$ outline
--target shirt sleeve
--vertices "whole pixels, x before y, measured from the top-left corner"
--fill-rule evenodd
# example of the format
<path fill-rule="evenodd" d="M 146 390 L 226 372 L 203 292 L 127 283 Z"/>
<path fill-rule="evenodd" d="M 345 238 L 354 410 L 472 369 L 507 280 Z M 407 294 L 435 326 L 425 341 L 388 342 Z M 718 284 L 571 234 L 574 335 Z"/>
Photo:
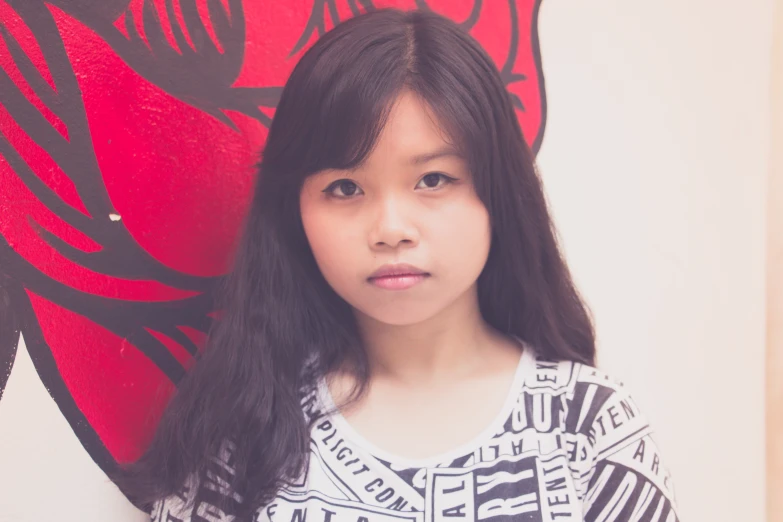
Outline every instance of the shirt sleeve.
<path fill-rule="evenodd" d="M 647 419 L 622 385 L 618 384 L 609 396 L 594 419 L 588 437 L 593 444 L 594 463 L 591 470 L 586 493 L 583 502 L 583 514 L 585 522 L 638 522 L 642 521 L 679 522 L 672 479 L 664 464 L 660 451 L 653 438 L 653 431 Z"/>

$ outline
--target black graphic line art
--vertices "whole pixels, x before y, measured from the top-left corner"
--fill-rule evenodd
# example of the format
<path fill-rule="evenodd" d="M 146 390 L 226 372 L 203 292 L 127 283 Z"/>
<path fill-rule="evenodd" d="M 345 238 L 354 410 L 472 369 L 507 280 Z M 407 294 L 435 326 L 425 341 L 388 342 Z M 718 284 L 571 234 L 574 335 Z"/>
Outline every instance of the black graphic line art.
<path fill-rule="evenodd" d="M 105 40 L 125 63 L 144 78 L 178 99 L 213 116 L 236 131 L 236 126 L 224 112 L 229 109 L 257 120 L 268 127 L 272 120 L 258 107 L 275 108 L 283 87 L 233 87 L 244 62 L 246 35 L 245 15 L 242 0 L 228 0 L 229 12 L 226 12 L 220 0 L 207 0 L 210 19 L 223 52 L 218 49 L 207 31 L 196 6 L 196 0 L 178 0 L 185 24 L 182 28 L 175 15 L 173 0 L 166 0 L 167 16 L 180 52 L 171 47 L 164 35 L 159 14 L 153 0 L 144 0 L 142 16 L 143 25 L 149 46 L 139 34 L 132 10 L 128 6 L 122 13 L 117 5 L 114 9 L 93 9 L 76 0 L 47 0 L 89 27 Z M 128 39 L 114 24 L 120 14 L 124 14 Z M 186 32 L 190 37 L 195 49 L 186 41 Z M 14 0 L 18 2 L 30 2 L 33 0 Z"/>
<path fill-rule="evenodd" d="M 471 10 L 467 18 L 458 24 L 466 31 L 470 31 L 475 25 L 480 17 L 481 11 L 483 4 L 483 0 L 474 0 Z M 416 5 L 418 9 L 432 11 L 426 0 L 416 0 Z"/>
<path fill-rule="evenodd" d="M 129 232 L 112 205 L 96 158 L 81 92 L 59 31 L 46 4 L 33 0 L 8 0 L 8 4 L 33 33 L 55 85 L 54 89 L 45 80 L 16 40 L 0 21 L 0 34 L 16 67 L 35 95 L 68 128 L 68 140 L 63 137 L 19 89 L 5 70 L 0 69 L 0 104 L 25 134 L 53 160 L 72 183 L 88 213 L 83 213 L 67 203 L 37 176 L 5 134 L 0 133 L 0 154 L 34 197 L 57 217 L 95 242 L 101 248 L 93 252 L 85 252 L 67 243 L 29 216 L 30 226 L 45 242 L 66 259 L 92 271 L 125 280 L 155 281 L 170 287 L 200 292 L 192 297 L 164 302 L 141 302 L 112 299 L 80 291 L 45 275 L 13 249 L 4 237 L 0 236 L 0 270 L 8 281 L 4 284 L 12 310 L 24 339 L 37 373 L 86 451 L 107 475 L 116 470 L 117 463 L 79 407 L 60 373 L 52 351 L 45 338 L 27 292 L 37 295 L 58 306 L 81 315 L 138 349 L 175 384 L 185 375 L 184 366 L 153 332 L 179 343 L 191 356 L 196 356 L 197 345 L 179 328 L 185 326 L 205 334 L 210 327 L 213 289 L 221 278 L 188 275 L 164 265 L 143 250 Z M 0 384 L 5 385 L 20 338 L 4 331 L 0 344 Z"/>
<path fill-rule="evenodd" d="M 34 36 L 55 87 L 51 86 L 1 20 L 0 35 L 18 72 L 34 93 L 28 100 L 6 71 L 0 68 L 0 104 L 24 133 L 56 163 L 63 175 L 73 183 L 86 214 L 65 201 L 38 176 L 9 138 L 0 131 L 0 155 L 39 202 L 64 222 L 90 239 L 101 248 L 88 252 L 73 246 L 29 215 L 28 222 L 37 235 L 66 260 L 91 271 L 129 281 L 153 281 L 174 288 L 200 293 L 193 297 L 163 302 L 139 302 L 105 297 L 78 290 L 42 273 L 0 235 L 0 276 L 11 276 L 5 286 L 14 318 L 10 335 L 0 329 L 0 396 L 9 376 L 21 332 L 39 376 L 90 456 L 107 474 L 115 470 L 116 461 L 79 408 L 63 378 L 33 308 L 28 292 L 87 319 L 142 351 L 175 385 L 184 376 L 185 368 L 154 333 L 158 333 L 179 344 L 194 357 L 198 347 L 179 327 L 206 333 L 211 325 L 212 295 L 223 278 L 194 276 L 164 265 L 140 247 L 112 204 L 96 156 L 80 87 L 50 6 L 56 7 L 99 35 L 132 70 L 167 93 L 213 117 L 238 132 L 225 111 L 236 111 L 269 126 L 269 119 L 259 107 L 275 108 L 282 87 L 233 87 L 245 59 L 245 14 L 240 0 L 229 0 L 227 9 L 220 0 L 206 1 L 216 40 L 212 40 L 192 0 L 179 0 L 184 22 L 181 26 L 173 12 L 173 0 L 166 0 L 165 7 L 177 47 L 170 45 L 164 34 L 160 13 L 152 0 L 143 0 L 141 16 L 142 38 L 128 0 L 5 0 Z M 68 139 L 64 138 L 31 101 L 36 98 L 67 128 Z M 471 29 L 481 13 L 482 0 L 477 0 L 462 27 Z M 374 9 L 371 0 L 348 0 L 353 14 Z M 334 0 L 322 0 L 320 13 L 337 5 Z M 114 24 L 123 15 L 127 37 Z M 513 65 L 516 56 L 505 61 Z"/>
<path fill-rule="evenodd" d="M 303 49 L 314 34 L 321 36 L 327 31 L 326 24 L 326 15 L 327 11 L 333 26 L 337 25 L 342 21 L 340 18 L 336 0 L 315 0 L 306 24 L 300 36 L 289 53 L 288 58 L 293 57 Z M 367 12 L 376 10 L 372 0 L 348 0 L 348 4 L 353 16 L 357 16 L 363 12 Z"/>
<path fill-rule="evenodd" d="M 19 90 L 5 71 L 0 69 L 0 103 L 28 136 L 47 152 L 72 182 L 90 215 L 86 215 L 65 202 L 37 176 L 4 135 L 0 132 L 0 152 L 28 189 L 54 214 L 101 246 L 96 252 L 85 252 L 72 246 L 29 217 L 30 224 L 42 239 L 65 258 L 94 272 L 127 280 L 154 280 L 175 288 L 200 291 L 200 296 L 162 304 L 169 307 L 169 315 L 161 315 L 168 323 L 163 324 L 150 313 L 141 313 L 142 309 L 152 311 L 161 304 L 147 303 L 131 304 L 138 316 L 153 321 L 145 325 L 181 342 L 195 356 L 193 344 L 175 325 L 190 325 L 205 333 L 211 320 L 207 315 L 216 278 L 193 276 L 175 270 L 161 263 L 141 248 L 120 219 L 116 221 L 110 217 L 118 214 L 112 205 L 96 158 L 80 90 L 52 16 L 42 4 L 21 4 L 15 9 L 35 35 L 57 87 L 55 93 L 23 52 L 20 46 L 0 22 L 1 33 L 17 66 L 42 100 L 50 100 L 50 109 L 67 125 L 69 138 L 65 140 Z M 162 343 L 144 331 L 138 319 L 127 313 L 127 305 L 112 305 L 113 301 L 81 292 L 45 277 L 0 237 L 0 266 L 11 273 L 29 289 L 64 307 L 75 311 L 78 304 L 83 303 L 79 313 L 125 338 L 137 340 L 139 348 L 176 383 L 184 373 L 182 366 Z M 175 324 L 174 318 L 184 320 Z"/>
<path fill-rule="evenodd" d="M 0 138 L 0 150 L 15 172 L 40 201 L 66 223 L 78 230 L 103 248 L 95 252 L 84 252 L 71 246 L 35 223 L 34 227 L 47 243 L 69 260 L 95 272 L 129 280 L 156 280 L 174 288 L 204 291 L 211 286 L 210 278 L 192 276 L 175 270 L 161 263 L 142 249 L 129 232 L 121 219 L 113 220 L 110 216 L 119 216 L 110 199 L 96 158 L 81 92 L 53 17 L 43 3 L 15 0 L 8 0 L 36 37 L 57 88 L 55 94 L 22 51 L 20 46 L 4 27 L 1 33 L 17 66 L 42 100 L 48 99 L 54 105 L 49 107 L 68 127 L 68 141 L 48 123 L 39 110 L 24 96 L 4 70 L 0 70 L 0 101 L 11 117 L 33 141 L 45 151 L 73 183 L 89 215 L 84 214 L 63 201 L 58 195 L 38 178 L 3 134 Z"/>
<path fill-rule="evenodd" d="M 536 154 L 542 144 L 546 120 L 546 110 L 545 87 L 538 36 L 538 22 L 541 0 L 534 0 L 533 13 L 530 29 L 530 36 L 534 61 L 538 77 L 541 113 L 540 123 L 537 134 L 531 141 L 531 148 Z M 522 81 L 527 81 L 528 77 L 524 74 L 514 72 L 513 68 L 517 57 L 521 29 L 519 25 L 517 0 L 508 0 L 508 6 L 510 14 L 511 33 L 511 39 L 507 56 L 504 64 L 498 64 L 503 81 L 507 89 L 511 84 Z M 459 24 L 467 31 L 471 30 L 475 25 L 480 17 L 483 4 L 483 0 L 474 0 L 471 11 L 466 20 Z M 509 91 L 513 106 L 525 113 L 526 108 L 519 96 Z M 417 8 L 425 10 L 432 10 L 426 0 L 416 0 Z"/>
<path fill-rule="evenodd" d="M 85 317 L 138 348 L 167 375 L 172 382 L 177 383 L 184 375 L 185 369 L 165 345 L 148 331 L 156 331 L 176 341 L 195 357 L 198 347 L 177 327 L 186 326 L 206 334 L 211 320 L 207 315 L 211 310 L 211 297 L 206 293 L 175 301 L 131 301 L 108 298 L 81 291 L 65 285 L 43 274 L 21 256 L 16 254 L 4 238 L 0 235 L 0 260 L 4 260 L 4 269 L 12 273 L 27 290 L 55 304 Z"/>
<path fill-rule="evenodd" d="M 530 29 L 530 38 L 535 66 L 538 78 L 538 89 L 540 100 L 540 112 L 539 124 L 536 135 L 531 141 L 531 150 L 537 155 L 543 140 L 547 116 L 547 107 L 546 92 L 540 48 L 538 25 L 539 14 L 542 0 L 535 0 Z"/>
<path fill-rule="evenodd" d="M 19 322 L 19 327 L 24 337 L 24 342 L 37 373 L 49 393 L 55 400 L 58 407 L 85 450 L 104 473 L 111 476 L 117 469 L 117 463 L 77 404 L 63 379 L 51 350 L 46 342 L 25 288 L 20 284 L 11 284 L 6 287 Z"/>
<path fill-rule="evenodd" d="M 340 21 L 336 0 L 315 0 L 309 17 L 305 27 L 297 42 L 289 53 L 288 58 L 292 57 L 302 50 L 315 32 L 320 38 L 326 31 L 325 12 L 327 8 L 333 25 L 337 25 Z M 352 8 L 356 9 L 355 4 L 351 3 Z"/>
<path fill-rule="evenodd" d="M 1 400 L 14 363 L 20 339 L 20 330 L 15 310 L 11 307 L 10 286 L 13 285 L 19 286 L 18 281 L 12 281 L 10 277 L 0 271 L 0 400 Z"/>

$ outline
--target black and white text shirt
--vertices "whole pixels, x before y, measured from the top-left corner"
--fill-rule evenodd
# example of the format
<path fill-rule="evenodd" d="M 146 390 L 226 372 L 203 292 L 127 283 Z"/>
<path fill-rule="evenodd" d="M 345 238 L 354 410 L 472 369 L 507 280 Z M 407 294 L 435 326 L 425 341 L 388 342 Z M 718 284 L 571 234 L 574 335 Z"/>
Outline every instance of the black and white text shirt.
<path fill-rule="evenodd" d="M 489 427 L 471 442 L 442 456 L 424 460 L 407 460 L 387 454 L 358 435 L 339 413 L 322 418 L 312 428 L 309 470 L 300 483 L 279 492 L 275 499 L 256 513 L 257 522 L 564 522 L 569 521 L 678 522 L 671 480 L 652 437 L 650 426 L 622 385 L 592 367 L 568 361 L 552 362 L 538 359 L 527 349 L 520 360 L 513 386 L 501 413 Z M 219 483 L 207 481 L 155 504 L 151 519 L 160 522 L 234 520 L 213 505 Z M 304 408 L 308 414 L 334 406 L 325 385 L 305 399 Z M 224 447 L 223 464 L 231 464 L 231 446 Z M 181 506 L 195 497 L 193 508 L 184 512 Z"/>

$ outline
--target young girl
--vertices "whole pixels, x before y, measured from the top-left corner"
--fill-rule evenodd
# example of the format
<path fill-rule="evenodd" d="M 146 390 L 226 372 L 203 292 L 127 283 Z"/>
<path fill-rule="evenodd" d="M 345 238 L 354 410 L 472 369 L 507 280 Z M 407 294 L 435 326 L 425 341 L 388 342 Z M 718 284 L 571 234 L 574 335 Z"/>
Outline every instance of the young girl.
<path fill-rule="evenodd" d="M 270 129 L 241 246 L 219 302 L 223 315 L 211 332 L 208 347 L 174 396 L 147 453 L 117 483 L 157 521 L 397 522 L 476 521 L 676 521 L 671 483 L 644 417 L 622 386 L 593 368 L 595 351 L 592 323 L 559 251 L 539 178 L 499 72 L 479 45 L 454 23 L 433 13 L 380 10 L 351 19 L 322 37 L 302 58 L 287 82 Z"/>

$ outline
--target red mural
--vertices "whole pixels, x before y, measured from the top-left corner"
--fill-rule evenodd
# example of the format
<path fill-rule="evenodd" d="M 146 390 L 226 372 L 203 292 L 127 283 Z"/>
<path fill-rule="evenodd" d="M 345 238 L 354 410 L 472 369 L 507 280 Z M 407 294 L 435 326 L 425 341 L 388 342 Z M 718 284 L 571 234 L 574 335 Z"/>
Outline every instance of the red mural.
<path fill-rule="evenodd" d="M 23 334 L 37 372 L 87 451 L 105 471 L 140 456 L 169 396 L 198 353 L 215 314 L 212 305 L 213 288 L 228 268 L 232 250 L 249 199 L 254 171 L 281 89 L 298 58 L 316 39 L 336 23 L 366 10 L 387 7 L 431 9 L 455 20 L 479 40 L 500 68 L 528 142 L 537 151 L 543 135 L 545 108 L 536 23 L 540 0 L 317 0 L 0 0 L 0 281 L 14 317 L 0 327 L 0 395 L 13 365 L 19 330 Z"/>

